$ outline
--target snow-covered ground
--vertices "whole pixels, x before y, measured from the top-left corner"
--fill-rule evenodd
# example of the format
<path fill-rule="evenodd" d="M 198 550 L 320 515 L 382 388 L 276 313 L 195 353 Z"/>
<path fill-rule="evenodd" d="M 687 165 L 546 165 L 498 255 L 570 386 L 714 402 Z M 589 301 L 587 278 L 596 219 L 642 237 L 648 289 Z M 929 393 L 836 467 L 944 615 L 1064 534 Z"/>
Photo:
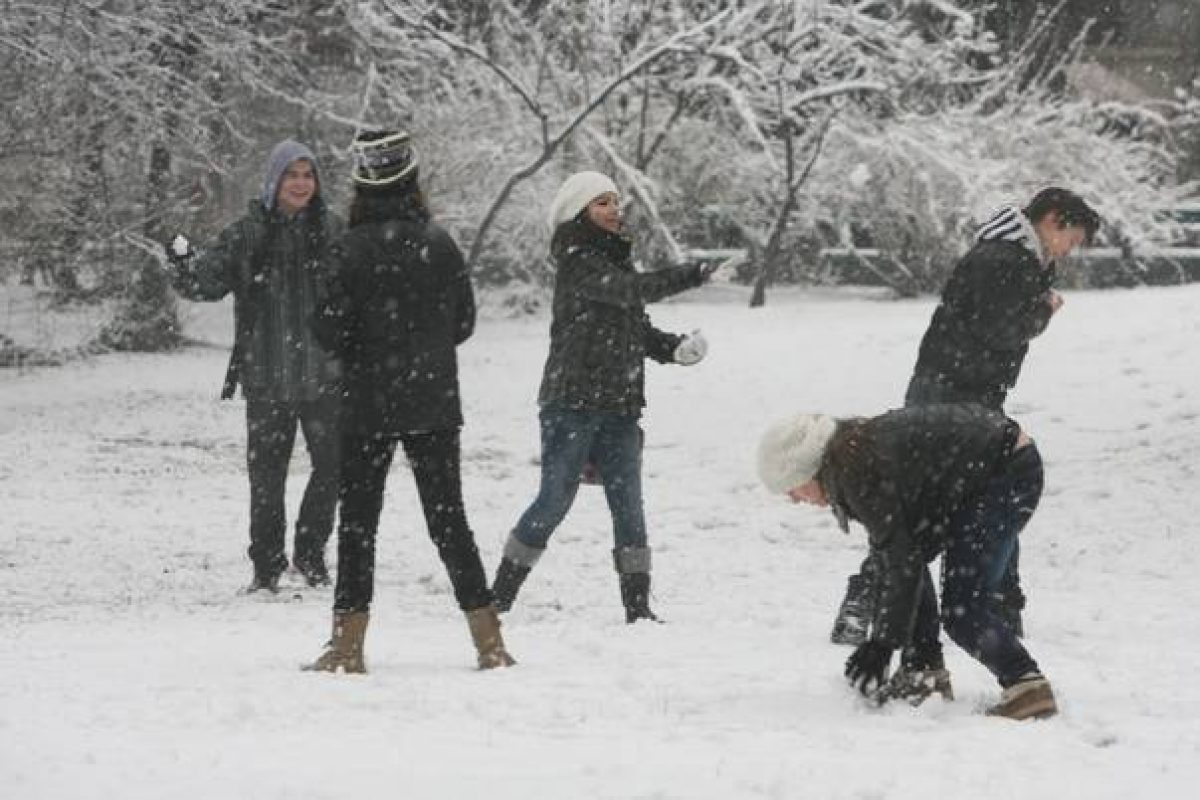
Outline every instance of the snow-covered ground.
<path fill-rule="evenodd" d="M 190 333 L 209 344 L 170 355 L 104 356 L 58 368 L 0 375 L 0 796 L 17 800 L 60 798 L 563 798 L 1178 798 L 1194 796 L 1200 777 L 1199 607 L 1200 415 L 1200 286 L 1068 294 L 1066 306 L 1034 346 L 1009 410 L 1038 439 L 1047 461 L 1047 491 L 1022 545 L 1029 646 L 1054 684 L 1063 713 L 1048 722 L 1012 723 L 978 713 L 998 692 L 987 672 L 951 645 L 946 649 L 959 700 L 870 710 L 840 678 L 847 650 L 827 643 L 833 611 L 865 545 L 861 529 L 844 537 L 826 513 L 767 496 L 754 479 L 753 452 L 763 423 L 788 412 L 875 413 L 898 403 L 933 301 L 885 302 L 862 293 L 774 292 L 766 309 L 748 310 L 741 290 L 712 286 L 651 310 L 661 328 L 703 328 L 713 349 L 697 368 L 651 366 L 645 461 L 646 507 L 656 559 L 655 601 L 668 624 L 624 626 L 610 556 L 610 529 L 601 491 L 585 488 L 504 626 L 517 668 L 477 673 L 469 636 L 424 530 L 410 476 L 402 462 L 393 470 L 381 532 L 376 600 L 368 640 L 369 676 L 300 673 L 329 635 L 330 591 L 304 591 L 302 599 L 266 601 L 237 595 L 248 576 L 242 403 L 217 401 L 231 329 L 228 305 L 187 307 Z M 536 391 L 547 342 L 545 319 L 485 319 L 463 350 L 465 484 L 470 517 L 490 573 L 509 528 L 536 490 Z M 294 509 L 307 465 L 300 447 L 289 489 Z"/>

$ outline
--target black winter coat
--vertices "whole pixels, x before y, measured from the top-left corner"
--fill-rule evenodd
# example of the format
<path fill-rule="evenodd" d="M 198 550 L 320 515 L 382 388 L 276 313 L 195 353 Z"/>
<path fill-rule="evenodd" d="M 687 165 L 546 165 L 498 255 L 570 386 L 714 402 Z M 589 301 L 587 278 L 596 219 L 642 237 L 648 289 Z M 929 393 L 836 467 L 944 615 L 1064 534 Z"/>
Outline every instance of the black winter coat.
<path fill-rule="evenodd" d="M 447 232 L 415 209 L 409 218 L 368 222 L 351 228 L 332 250 L 336 271 L 314 323 L 319 339 L 342 356 L 345 370 L 344 425 L 358 433 L 402 434 L 456 428 L 463 424 L 457 369 L 456 346 L 471 336 L 475 323 L 475 303 L 469 275 L 461 253 Z"/>
<path fill-rule="evenodd" d="M 1018 377 L 1030 341 L 1046 329 L 1052 313 L 1050 298 L 1053 270 L 1043 267 L 1034 252 L 1009 240 L 980 241 L 955 267 L 922 341 L 910 391 L 909 404 L 949 398 L 981 402 L 998 409 Z M 930 397 L 912 396 L 921 384 L 940 388 Z"/>
<path fill-rule="evenodd" d="M 989 479 L 1000 471 L 1016 445 L 1020 428 L 1001 413 L 976 404 L 938 404 L 900 409 L 872 418 L 839 421 L 817 476 L 843 529 L 849 519 L 858 521 L 867 529 L 871 551 L 881 586 L 875 622 L 876 637 L 895 648 L 909 643 L 925 565 L 946 548 L 946 522 L 963 505 L 981 493 Z"/>
<path fill-rule="evenodd" d="M 573 220 L 559 225 L 552 238 L 551 253 L 556 269 L 550 349 L 545 366 L 539 396 L 540 406 L 592 411 L 605 411 L 637 416 L 644 405 L 644 360 L 647 356 L 661 363 L 672 363 L 674 351 L 682 337 L 663 332 L 651 324 L 644 305 L 699 285 L 704 281 L 698 267 L 673 267 L 650 273 L 637 273 L 630 258 L 631 248 L 628 239 L 605 231 L 585 220 Z"/>
<path fill-rule="evenodd" d="M 246 215 L 222 231 L 216 243 L 171 275 L 174 289 L 191 300 L 216 301 L 232 292 L 235 299 L 235 365 L 245 397 L 290 402 L 307 401 L 339 392 L 340 366 L 335 355 L 318 344 L 309 323 L 317 307 L 319 292 L 330 276 L 329 243 L 341 234 L 344 224 L 317 199 L 302 214 L 289 218 L 277 211 L 266 211 L 258 200 L 251 201 Z"/>

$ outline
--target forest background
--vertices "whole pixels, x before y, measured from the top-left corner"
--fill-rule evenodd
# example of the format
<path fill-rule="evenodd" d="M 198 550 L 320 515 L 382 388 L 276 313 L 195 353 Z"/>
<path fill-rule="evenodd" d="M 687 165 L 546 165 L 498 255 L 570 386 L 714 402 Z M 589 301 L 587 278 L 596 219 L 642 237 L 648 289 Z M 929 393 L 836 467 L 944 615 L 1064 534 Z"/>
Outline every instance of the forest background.
<path fill-rule="evenodd" d="M 986 213 L 1001 202 L 1019 202 L 1047 183 L 1069 186 L 1097 205 L 1106 222 L 1096 249 L 1067 267 L 1063 280 L 1074 287 L 1179 282 L 1200 278 L 1200 259 L 1181 216 L 1200 176 L 1200 95 L 1195 84 L 1200 3 L 1188 0 L 1037 3 L 1014 0 L 591 0 L 319 0 L 37 1 L 0 4 L 0 284 L 28 287 L 22 301 L 48 313 L 89 308 L 86 350 L 167 350 L 182 343 L 177 309 L 161 266 L 161 244 L 179 231 L 202 244 L 239 215 L 256 192 L 266 152 L 281 138 L 298 138 L 318 152 L 326 198 L 343 210 L 348 196 L 348 143 L 363 128 L 404 128 L 414 136 L 424 189 L 437 216 L 463 246 L 482 294 L 516 313 L 539 310 L 552 280 L 543 213 L 559 181 L 588 167 L 610 173 L 625 192 L 629 227 L 644 267 L 737 255 L 731 280 L 751 286 L 750 305 L 763 305 L 772 284 L 873 283 L 904 297 L 936 291 Z M 31 337 L 27 309 L 0 313 L 0 364 L 61 360 Z M 1146 52 L 1146 31 L 1157 31 L 1157 54 L 1124 76 L 1104 54 Z"/>

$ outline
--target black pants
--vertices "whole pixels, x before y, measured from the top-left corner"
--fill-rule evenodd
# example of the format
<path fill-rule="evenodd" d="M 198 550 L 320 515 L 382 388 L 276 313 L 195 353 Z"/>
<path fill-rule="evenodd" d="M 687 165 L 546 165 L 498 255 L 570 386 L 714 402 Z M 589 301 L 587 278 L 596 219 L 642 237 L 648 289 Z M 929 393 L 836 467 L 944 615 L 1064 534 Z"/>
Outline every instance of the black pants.
<path fill-rule="evenodd" d="M 287 567 L 285 503 L 286 478 L 298 427 L 302 429 L 312 468 L 297 518 L 293 557 L 299 561 L 322 552 L 332 532 L 337 500 L 339 458 L 338 397 L 328 397 L 309 402 L 293 403 L 249 398 L 246 408 L 248 438 L 247 458 L 250 487 L 250 539 L 249 556 L 259 577 L 277 576 Z"/>
<path fill-rule="evenodd" d="M 460 442 L 457 428 L 416 434 L 386 435 L 347 435 L 343 440 L 343 448 L 337 576 L 334 608 L 338 611 L 367 611 L 373 598 L 376 539 L 387 477 L 398 440 L 402 443 L 414 475 L 429 534 L 446 569 L 459 607 L 467 611 L 491 604 L 492 597 L 471 529 L 468 525 L 462 499 L 460 467 Z"/>

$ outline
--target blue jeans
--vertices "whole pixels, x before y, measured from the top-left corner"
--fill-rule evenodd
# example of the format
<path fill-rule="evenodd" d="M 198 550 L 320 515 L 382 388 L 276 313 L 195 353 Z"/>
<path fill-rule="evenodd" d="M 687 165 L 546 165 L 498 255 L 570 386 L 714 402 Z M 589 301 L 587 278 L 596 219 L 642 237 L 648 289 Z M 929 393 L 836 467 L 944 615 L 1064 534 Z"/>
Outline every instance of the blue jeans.
<path fill-rule="evenodd" d="M 987 667 L 1006 688 L 1022 675 L 1039 667 L 1018 639 L 995 613 L 991 597 L 1001 586 L 1021 531 L 1032 516 L 1041 496 L 1043 481 L 1042 461 L 1035 445 L 1029 445 L 1014 454 L 999 474 L 992 478 L 984 492 L 961 508 L 951 519 L 946 530 L 946 548 L 942 556 L 942 623 L 951 639 Z M 913 644 L 919 651 L 937 640 L 937 604 L 927 567 L 918 607 Z"/>
<path fill-rule="evenodd" d="M 647 542 L 641 487 L 641 434 L 636 417 L 609 412 L 591 412 L 545 407 L 539 414 L 541 433 L 541 481 L 538 495 L 519 520 L 511 534 L 522 543 L 535 548 L 543 548 L 572 505 L 579 487 L 582 469 L 590 459 L 598 470 L 612 517 L 616 547 L 645 547 Z"/>

